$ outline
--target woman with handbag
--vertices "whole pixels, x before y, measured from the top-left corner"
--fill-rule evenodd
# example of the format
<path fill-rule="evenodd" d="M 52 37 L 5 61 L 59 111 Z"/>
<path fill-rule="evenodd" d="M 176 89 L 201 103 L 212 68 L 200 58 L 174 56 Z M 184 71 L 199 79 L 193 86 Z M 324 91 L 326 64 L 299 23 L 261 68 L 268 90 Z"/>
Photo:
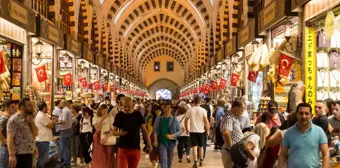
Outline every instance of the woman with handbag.
<path fill-rule="evenodd" d="M 184 153 L 183 151 L 185 150 L 186 155 L 186 159 L 189 164 L 190 162 L 190 148 L 191 150 L 190 142 L 190 138 L 189 134 L 186 133 L 184 123 L 185 118 L 187 109 L 183 107 L 180 107 L 177 112 L 179 114 L 176 118 L 179 122 L 181 129 L 182 133 L 181 134 L 178 138 L 178 143 L 177 147 L 179 162 L 182 162 L 183 155 Z"/>
<path fill-rule="evenodd" d="M 103 104 L 102 103 L 98 109 L 94 118 L 93 123 L 94 126 L 96 130 L 93 137 L 93 156 L 91 164 L 91 167 L 96 168 L 116 168 L 116 160 L 114 157 L 114 152 L 113 148 L 115 143 L 116 138 L 113 136 L 107 137 L 109 136 L 105 136 L 110 133 L 114 119 L 113 115 L 109 115 L 107 105 Z M 107 138 L 104 140 L 103 142 L 103 138 Z"/>

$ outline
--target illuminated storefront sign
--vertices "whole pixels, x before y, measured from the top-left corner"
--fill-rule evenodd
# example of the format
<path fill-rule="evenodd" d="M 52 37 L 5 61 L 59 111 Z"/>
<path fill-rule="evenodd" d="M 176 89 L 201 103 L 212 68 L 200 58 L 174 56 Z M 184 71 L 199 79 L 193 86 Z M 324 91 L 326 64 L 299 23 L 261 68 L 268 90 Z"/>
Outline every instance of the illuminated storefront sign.
<path fill-rule="evenodd" d="M 316 78 L 317 80 L 316 74 L 317 70 L 316 65 L 316 41 L 315 30 L 312 28 L 306 28 L 305 31 L 306 32 L 305 39 L 305 43 L 304 41 L 305 47 L 304 59 L 305 61 L 305 75 L 306 93 L 305 91 L 306 97 L 306 102 L 310 104 L 312 107 L 312 113 L 315 114 L 315 111 L 313 107 L 315 106 L 316 98 L 317 97 L 316 92 Z"/>

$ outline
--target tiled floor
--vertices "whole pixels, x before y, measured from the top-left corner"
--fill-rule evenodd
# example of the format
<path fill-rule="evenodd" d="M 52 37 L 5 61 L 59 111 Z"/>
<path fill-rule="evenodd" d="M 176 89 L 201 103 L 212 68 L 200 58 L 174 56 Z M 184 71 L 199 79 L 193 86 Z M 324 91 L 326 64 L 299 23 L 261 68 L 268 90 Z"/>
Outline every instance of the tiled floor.
<path fill-rule="evenodd" d="M 213 144 L 212 147 L 208 147 L 207 150 L 207 155 L 202 168 L 223 168 L 220 151 L 214 151 L 213 148 Z M 183 164 L 178 162 L 177 151 L 175 151 L 174 159 L 172 168 L 191 168 L 193 162 L 189 164 L 185 161 L 187 160 L 183 160 Z M 149 159 L 145 159 L 145 155 L 143 152 L 142 157 L 142 158 L 139 165 L 139 168 L 152 168 L 152 165 Z M 160 166 L 158 167 L 160 168 Z"/>

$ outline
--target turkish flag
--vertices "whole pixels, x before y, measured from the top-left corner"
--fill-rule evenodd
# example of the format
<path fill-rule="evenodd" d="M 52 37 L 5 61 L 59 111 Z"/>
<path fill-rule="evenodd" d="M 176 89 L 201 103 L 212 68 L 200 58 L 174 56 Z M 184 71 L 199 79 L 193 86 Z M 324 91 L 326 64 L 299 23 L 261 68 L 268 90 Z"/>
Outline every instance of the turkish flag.
<path fill-rule="evenodd" d="M 64 85 L 68 86 L 72 85 L 72 74 L 70 73 L 68 73 L 64 75 L 63 76 Z"/>
<path fill-rule="evenodd" d="M 258 76 L 258 71 L 249 71 L 248 76 L 248 80 L 254 82 L 255 84 Z"/>
<path fill-rule="evenodd" d="M 207 95 L 209 92 L 209 90 L 205 90 L 204 93 L 205 94 Z"/>
<path fill-rule="evenodd" d="M 46 81 L 47 79 L 46 67 L 45 64 L 35 69 L 37 77 L 37 78 L 40 83 Z"/>
<path fill-rule="evenodd" d="M 217 88 L 217 81 L 213 80 L 211 82 L 211 86 L 212 90 L 216 90 Z"/>
<path fill-rule="evenodd" d="M 194 88 L 196 89 L 193 89 L 193 93 L 196 94 L 198 93 L 198 88 Z"/>
<path fill-rule="evenodd" d="M 202 92 L 202 94 L 205 90 L 205 86 L 204 85 L 200 86 L 200 90 L 199 88 L 200 92 Z"/>
<path fill-rule="evenodd" d="M 99 81 L 97 81 L 93 83 L 93 89 L 96 90 L 100 90 L 100 85 Z"/>
<path fill-rule="evenodd" d="M 6 67 L 5 62 L 2 55 L 2 52 L 0 52 L 0 74 L 1 74 L 5 72 L 6 72 Z"/>
<path fill-rule="evenodd" d="M 226 85 L 227 80 L 224 78 L 220 78 L 220 83 L 219 84 L 221 89 L 224 89 Z"/>
<path fill-rule="evenodd" d="M 231 86 L 236 86 L 239 79 L 239 74 L 235 73 L 232 73 L 231 78 Z"/>
<path fill-rule="evenodd" d="M 113 92 L 115 91 L 115 86 L 113 85 L 110 86 L 110 91 Z"/>
<path fill-rule="evenodd" d="M 293 62 L 293 58 L 289 56 L 288 57 L 285 53 L 281 52 L 280 55 L 280 63 L 278 71 L 278 74 L 283 75 L 283 76 L 288 77 L 290 73 L 291 67 Z"/>
<path fill-rule="evenodd" d="M 106 82 L 102 84 L 102 89 L 103 87 L 104 91 L 107 91 L 108 89 L 108 83 Z"/>
<path fill-rule="evenodd" d="M 81 84 L 83 88 L 86 88 L 88 85 L 86 78 L 87 77 L 83 77 L 79 79 L 79 83 Z"/>

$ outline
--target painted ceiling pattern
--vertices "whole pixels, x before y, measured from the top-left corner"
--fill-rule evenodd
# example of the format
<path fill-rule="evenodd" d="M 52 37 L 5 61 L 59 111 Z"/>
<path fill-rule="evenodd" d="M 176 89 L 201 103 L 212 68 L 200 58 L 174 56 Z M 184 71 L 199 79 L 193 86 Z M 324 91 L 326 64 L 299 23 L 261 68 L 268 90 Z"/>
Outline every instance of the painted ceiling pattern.
<path fill-rule="evenodd" d="M 71 14 L 71 31 L 75 31 L 79 35 L 79 31 L 84 33 L 83 41 L 88 44 L 89 48 L 103 55 L 116 66 L 142 81 L 145 79 L 145 70 L 147 65 L 155 58 L 161 56 L 169 56 L 173 58 L 178 62 L 185 73 L 185 78 L 187 78 L 196 71 L 220 48 L 222 44 L 226 42 L 237 24 L 237 20 L 232 19 L 233 24 L 229 24 L 228 16 L 232 16 L 237 19 L 237 7 L 240 0 L 132 0 L 67 0 L 70 5 L 69 7 Z M 228 11 L 230 5 L 234 11 Z M 80 19 L 83 24 L 78 24 Z"/>

